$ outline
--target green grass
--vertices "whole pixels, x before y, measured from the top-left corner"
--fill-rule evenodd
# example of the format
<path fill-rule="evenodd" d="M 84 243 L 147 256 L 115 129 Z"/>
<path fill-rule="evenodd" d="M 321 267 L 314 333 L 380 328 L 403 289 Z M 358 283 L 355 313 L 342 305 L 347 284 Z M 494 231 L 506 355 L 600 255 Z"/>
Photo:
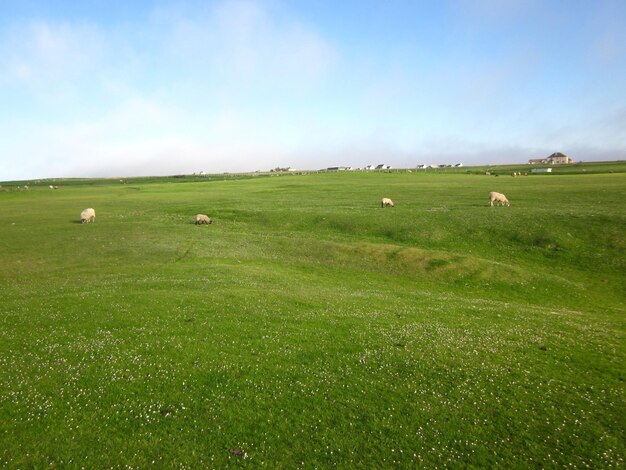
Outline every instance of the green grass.
<path fill-rule="evenodd" d="M 30 182 L 30 191 L 17 191 L 17 182 L 2 184 L 0 207 L 0 466 L 9 468 L 78 467 L 304 468 L 545 467 L 623 467 L 625 450 L 625 424 L 626 164 L 612 163 L 610 171 L 592 164 L 575 173 L 521 177 L 487 176 L 468 168 L 451 171 L 223 176 L 113 180 L 63 180 Z M 493 189 L 507 194 L 512 206 L 488 208 L 487 193 Z M 80 210 L 94 206 L 97 216 L 95 224 L 78 224 Z M 215 220 L 211 226 L 194 226 L 193 214 L 204 212 Z M 379 208 L 383 195 L 395 200 L 395 208 Z"/>

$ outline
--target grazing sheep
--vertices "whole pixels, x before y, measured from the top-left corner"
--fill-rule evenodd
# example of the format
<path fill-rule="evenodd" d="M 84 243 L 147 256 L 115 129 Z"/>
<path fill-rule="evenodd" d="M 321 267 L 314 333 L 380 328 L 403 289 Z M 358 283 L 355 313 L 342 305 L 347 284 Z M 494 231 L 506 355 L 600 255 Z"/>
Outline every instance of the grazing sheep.
<path fill-rule="evenodd" d="M 95 222 L 95 210 L 92 208 L 87 208 L 81 212 L 80 219 L 81 217 L 81 223 L 85 224 L 83 223 Z"/>
<path fill-rule="evenodd" d="M 212 221 L 207 215 L 203 214 L 196 214 L 195 219 L 195 223 L 196 225 L 201 224 L 210 224 L 213 222 Z"/>
<path fill-rule="evenodd" d="M 490 192 L 489 194 L 489 198 L 490 206 L 494 206 L 494 201 L 497 205 L 499 203 L 500 205 L 509 206 L 510 204 L 509 200 L 507 199 L 505 195 L 497 192 Z"/>
<path fill-rule="evenodd" d="M 388 207 L 386 206 L 394 207 L 394 204 L 392 200 L 388 198 L 383 198 L 381 201 L 381 207 Z"/>

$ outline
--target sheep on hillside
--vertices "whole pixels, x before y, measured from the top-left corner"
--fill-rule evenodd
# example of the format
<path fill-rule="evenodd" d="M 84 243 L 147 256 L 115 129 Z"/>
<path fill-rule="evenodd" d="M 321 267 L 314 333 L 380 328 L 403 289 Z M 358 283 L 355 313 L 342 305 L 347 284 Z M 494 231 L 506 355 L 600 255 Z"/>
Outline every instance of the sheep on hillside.
<path fill-rule="evenodd" d="M 392 200 L 388 198 L 382 198 L 381 203 L 381 207 L 394 207 L 394 204 Z"/>
<path fill-rule="evenodd" d="M 203 214 L 196 214 L 195 219 L 195 223 L 196 225 L 201 224 L 210 224 L 213 222 L 212 221 L 207 215 Z"/>
<path fill-rule="evenodd" d="M 490 192 L 489 194 L 489 198 L 490 206 L 494 206 L 494 201 L 497 205 L 499 203 L 500 205 L 509 206 L 510 204 L 509 200 L 507 199 L 505 195 L 497 192 Z"/>
<path fill-rule="evenodd" d="M 87 208 L 82 211 L 80 217 L 81 219 L 81 223 L 85 224 L 83 223 L 95 222 L 95 210 L 92 208 Z"/>

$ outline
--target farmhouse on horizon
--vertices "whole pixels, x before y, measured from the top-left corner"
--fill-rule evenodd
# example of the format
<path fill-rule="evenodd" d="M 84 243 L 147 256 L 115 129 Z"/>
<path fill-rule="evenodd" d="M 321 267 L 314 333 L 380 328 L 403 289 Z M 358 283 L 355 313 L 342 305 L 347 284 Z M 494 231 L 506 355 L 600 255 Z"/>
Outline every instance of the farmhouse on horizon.
<path fill-rule="evenodd" d="M 547 164 L 551 165 L 556 164 L 568 164 L 574 161 L 564 154 L 560 152 L 556 152 L 551 155 L 545 158 L 533 159 L 528 160 L 529 164 Z"/>

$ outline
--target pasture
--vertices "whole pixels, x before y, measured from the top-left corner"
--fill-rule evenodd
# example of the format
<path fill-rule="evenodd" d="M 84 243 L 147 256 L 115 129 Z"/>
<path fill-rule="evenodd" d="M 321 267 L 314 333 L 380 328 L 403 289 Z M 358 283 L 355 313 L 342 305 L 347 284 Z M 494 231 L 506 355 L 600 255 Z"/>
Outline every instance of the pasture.
<path fill-rule="evenodd" d="M 457 172 L 330 173 L 236 178 L 138 178 L 130 180 L 56 180 L 59 190 L 48 190 L 48 182 L 31 182 L 28 192 L 3 183 L 0 204 L 0 466 L 10 468 L 70 467 L 292 468 L 557 467 L 623 468 L 625 451 L 626 173 L 622 172 L 596 172 L 516 177 Z M 506 193 L 511 207 L 488 207 L 488 191 Z M 80 225 L 79 214 L 87 206 L 96 209 L 96 223 Z M 209 214 L 214 224 L 194 226 L 195 213 Z M 396 207 L 380 208 L 381 197 L 393 198 Z"/>

